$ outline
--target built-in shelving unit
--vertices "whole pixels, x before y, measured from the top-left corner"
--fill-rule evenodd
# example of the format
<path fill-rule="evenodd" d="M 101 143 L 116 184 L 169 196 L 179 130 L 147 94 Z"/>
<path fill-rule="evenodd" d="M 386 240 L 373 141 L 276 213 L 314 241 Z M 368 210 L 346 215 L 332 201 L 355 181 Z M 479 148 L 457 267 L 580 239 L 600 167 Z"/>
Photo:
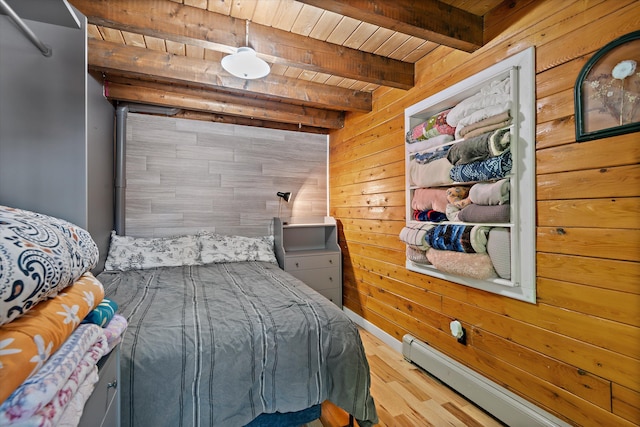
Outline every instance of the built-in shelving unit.
<path fill-rule="evenodd" d="M 481 89 L 494 82 L 509 81 L 511 102 L 510 113 L 513 122 L 508 126 L 512 163 L 511 172 L 503 178 L 509 180 L 510 190 L 510 221 L 497 223 L 470 223 L 446 220 L 434 224 L 454 224 L 477 225 L 508 230 L 510 243 L 510 276 L 485 279 L 478 279 L 440 270 L 428 262 L 417 262 L 407 257 L 406 267 L 410 270 L 517 299 L 536 303 L 535 268 L 535 61 L 534 48 L 531 47 L 460 82 L 405 109 L 405 129 L 407 133 L 416 126 L 441 112 L 454 107 L 459 103 L 479 93 Z M 418 227 L 426 222 L 415 220 L 412 208 L 412 201 L 415 191 L 422 186 L 413 184 L 411 177 L 411 159 L 417 154 L 406 145 L 406 217 L 407 227 Z M 441 145 L 427 148 L 422 154 L 430 154 L 444 147 L 461 142 L 459 138 Z M 472 186 L 475 182 L 449 182 L 436 187 L 444 189 L 459 185 Z"/>

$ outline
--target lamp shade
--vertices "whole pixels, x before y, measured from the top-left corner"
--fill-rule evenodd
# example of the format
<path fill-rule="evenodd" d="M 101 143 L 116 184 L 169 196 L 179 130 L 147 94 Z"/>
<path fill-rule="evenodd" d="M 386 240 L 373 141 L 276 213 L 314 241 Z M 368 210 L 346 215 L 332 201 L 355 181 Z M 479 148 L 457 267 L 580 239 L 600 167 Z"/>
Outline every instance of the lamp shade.
<path fill-rule="evenodd" d="M 267 76 L 270 72 L 270 67 L 267 62 L 256 56 L 256 52 L 251 47 L 239 47 L 236 53 L 226 56 L 221 60 L 221 64 L 224 69 L 231 74 L 236 77 L 247 79 L 257 79 Z"/>
<path fill-rule="evenodd" d="M 277 196 L 281 198 L 286 202 L 288 203 L 290 201 L 292 193 L 290 192 L 277 192 Z"/>

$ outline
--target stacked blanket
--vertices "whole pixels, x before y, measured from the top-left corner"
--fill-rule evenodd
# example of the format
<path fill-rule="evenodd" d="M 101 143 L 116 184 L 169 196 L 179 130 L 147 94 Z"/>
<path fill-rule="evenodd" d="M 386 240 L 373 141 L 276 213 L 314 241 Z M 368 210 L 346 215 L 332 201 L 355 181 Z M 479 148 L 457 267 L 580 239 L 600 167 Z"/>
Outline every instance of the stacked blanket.
<path fill-rule="evenodd" d="M 468 138 L 468 132 L 464 129 L 479 122 L 492 118 L 491 121 L 495 121 L 495 116 L 500 116 L 511 110 L 511 82 L 509 77 L 502 80 L 497 80 L 493 81 L 481 88 L 479 92 L 460 102 L 447 113 L 446 120 L 449 125 L 455 128 L 455 136 L 457 140 L 463 137 L 463 131 Z"/>
<path fill-rule="evenodd" d="M 116 308 L 111 301 L 105 300 L 103 286 L 90 271 L 97 264 L 98 251 L 94 241 L 86 231 L 66 221 L 29 211 L 0 206 L 0 307 L 0 425 L 30 425 L 34 426 L 77 425 L 85 403 L 97 380 L 96 362 L 110 350 L 104 328 L 114 316 Z"/>
<path fill-rule="evenodd" d="M 407 150 L 409 154 L 408 180 L 413 189 L 411 195 L 412 219 L 425 224 L 409 225 L 400 231 L 400 238 L 407 246 L 407 259 L 415 263 L 430 264 L 444 272 L 481 279 L 500 277 L 510 279 L 510 228 L 496 226 L 510 223 L 511 216 L 509 175 L 512 167 L 511 145 L 518 141 L 512 141 L 510 129 L 512 122 L 511 79 L 507 77 L 492 81 L 456 105 L 414 126 L 406 135 Z"/>

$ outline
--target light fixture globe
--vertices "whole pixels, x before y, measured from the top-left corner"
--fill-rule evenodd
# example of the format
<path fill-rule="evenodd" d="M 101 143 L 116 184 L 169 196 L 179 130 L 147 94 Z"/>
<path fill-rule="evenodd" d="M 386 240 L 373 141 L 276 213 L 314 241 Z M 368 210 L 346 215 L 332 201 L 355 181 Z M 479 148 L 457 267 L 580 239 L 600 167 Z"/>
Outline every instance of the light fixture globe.
<path fill-rule="evenodd" d="M 251 47 L 240 47 L 235 54 L 226 56 L 221 60 L 221 64 L 224 69 L 235 77 L 246 79 L 256 79 L 264 77 L 268 75 L 270 71 L 270 68 L 267 62 L 256 56 L 256 52 Z"/>

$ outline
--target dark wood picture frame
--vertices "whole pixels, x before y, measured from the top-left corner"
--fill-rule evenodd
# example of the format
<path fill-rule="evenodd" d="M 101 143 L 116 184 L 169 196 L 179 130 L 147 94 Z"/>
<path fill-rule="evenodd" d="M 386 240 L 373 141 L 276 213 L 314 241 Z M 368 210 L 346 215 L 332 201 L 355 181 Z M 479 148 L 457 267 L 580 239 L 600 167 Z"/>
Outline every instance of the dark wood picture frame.
<path fill-rule="evenodd" d="M 640 30 L 625 35 L 611 42 L 595 53 L 582 69 L 577 78 L 574 89 L 576 140 L 580 142 L 640 131 Z"/>

